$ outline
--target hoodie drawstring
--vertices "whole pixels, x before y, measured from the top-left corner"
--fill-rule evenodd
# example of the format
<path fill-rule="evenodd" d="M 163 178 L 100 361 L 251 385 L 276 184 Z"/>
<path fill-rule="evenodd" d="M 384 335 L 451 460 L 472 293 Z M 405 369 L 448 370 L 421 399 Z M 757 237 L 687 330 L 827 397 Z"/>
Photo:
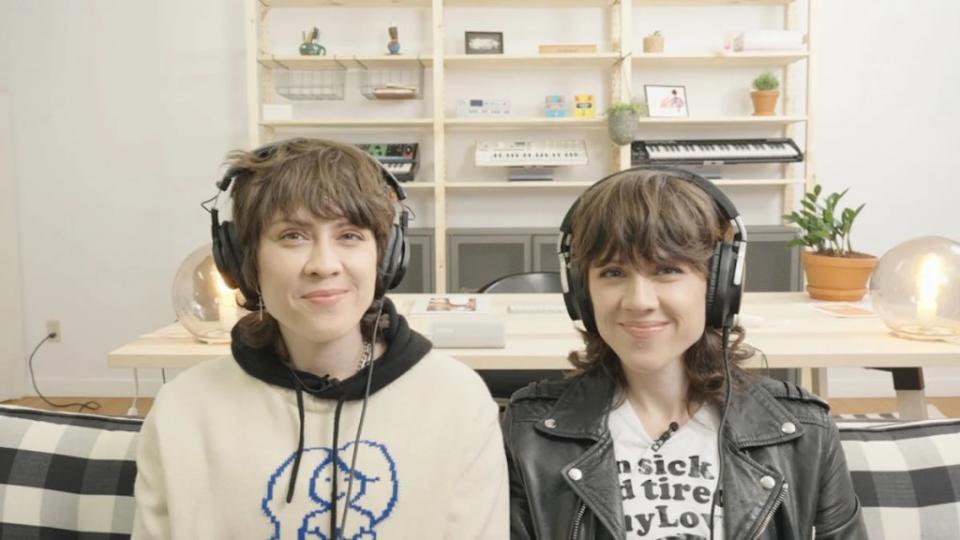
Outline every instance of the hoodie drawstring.
<path fill-rule="evenodd" d="M 304 410 L 302 388 L 299 378 L 291 371 L 297 400 L 299 420 L 299 439 L 286 499 L 287 504 L 291 503 L 293 498 L 298 471 L 304 447 Z"/>
<path fill-rule="evenodd" d="M 333 472 L 331 486 L 331 496 L 330 500 L 332 505 L 330 517 L 331 519 L 330 523 L 331 539 L 335 540 L 341 536 L 337 534 L 337 500 L 338 492 L 337 485 L 338 453 L 341 412 L 345 401 L 345 397 L 339 396 L 335 414 L 332 450 Z M 345 501 L 344 513 L 348 511 L 347 505 L 349 501 Z M 351 470 L 348 474 L 352 474 Z"/>

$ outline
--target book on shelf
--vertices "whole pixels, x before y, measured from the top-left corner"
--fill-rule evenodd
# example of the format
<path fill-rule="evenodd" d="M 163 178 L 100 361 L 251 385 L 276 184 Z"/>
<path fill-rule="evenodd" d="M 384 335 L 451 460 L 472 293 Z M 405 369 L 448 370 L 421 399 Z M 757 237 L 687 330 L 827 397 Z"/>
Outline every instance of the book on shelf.
<path fill-rule="evenodd" d="M 487 314 L 491 313 L 490 299 L 481 295 L 433 295 L 417 298 L 410 309 L 410 315 L 447 314 Z"/>

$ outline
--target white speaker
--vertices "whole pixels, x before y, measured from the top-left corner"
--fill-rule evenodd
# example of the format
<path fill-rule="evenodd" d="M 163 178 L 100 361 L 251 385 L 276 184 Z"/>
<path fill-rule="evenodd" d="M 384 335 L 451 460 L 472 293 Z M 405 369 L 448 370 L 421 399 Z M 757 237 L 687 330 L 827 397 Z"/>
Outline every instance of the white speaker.
<path fill-rule="evenodd" d="M 428 337 L 437 348 L 504 348 L 506 339 L 505 325 L 503 321 L 495 318 L 458 315 L 454 317 L 431 320 L 429 328 Z"/>

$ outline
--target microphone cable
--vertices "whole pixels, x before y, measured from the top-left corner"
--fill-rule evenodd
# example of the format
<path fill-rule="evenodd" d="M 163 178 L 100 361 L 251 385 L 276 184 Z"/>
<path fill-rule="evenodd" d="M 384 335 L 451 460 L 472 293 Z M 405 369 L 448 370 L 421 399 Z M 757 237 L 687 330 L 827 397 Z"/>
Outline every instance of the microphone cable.
<path fill-rule="evenodd" d="M 718 457 L 718 463 L 717 488 L 712 499 L 710 515 L 710 540 L 714 540 L 715 520 L 715 511 L 719 498 L 721 509 L 723 506 L 723 481 L 724 463 L 723 456 L 724 452 L 722 435 L 732 394 L 731 390 L 732 384 L 728 353 L 728 345 L 730 333 L 730 326 L 725 324 L 722 331 L 722 339 L 723 361 L 726 387 L 725 390 L 725 400 L 717 433 Z"/>
<path fill-rule="evenodd" d="M 355 468 L 359 443 L 364 423 L 372 382 L 372 377 L 375 359 L 371 358 L 367 366 L 367 370 L 365 388 L 360 417 L 354 442 L 354 447 L 351 458 L 347 488 L 344 504 L 344 509 L 339 530 L 342 538 L 349 512 L 350 499 L 352 492 L 352 486 L 355 476 L 354 472 Z M 377 336 L 380 324 L 385 298 L 381 298 L 377 314 L 374 325 L 371 343 L 374 351 L 377 343 Z M 332 530 L 333 540 L 338 538 L 337 532 Z M 336 506 L 336 499 L 332 503 Z"/>

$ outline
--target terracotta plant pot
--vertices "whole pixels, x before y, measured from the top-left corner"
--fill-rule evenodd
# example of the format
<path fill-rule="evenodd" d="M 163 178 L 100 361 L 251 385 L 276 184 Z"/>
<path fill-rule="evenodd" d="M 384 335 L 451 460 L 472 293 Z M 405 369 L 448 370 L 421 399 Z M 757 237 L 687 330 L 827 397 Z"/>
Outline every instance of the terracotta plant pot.
<path fill-rule="evenodd" d="M 831 301 L 856 301 L 862 299 L 867 290 L 867 283 L 878 261 L 876 257 L 866 255 L 858 257 L 840 257 L 820 255 L 804 251 L 801 256 L 807 281 L 807 291 L 812 298 Z"/>
<path fill-rule="evenodd" d="M 643 38 L 643 53 L 663 53 L 664 41 L 663 36 L 648 36 Z"/>
<path fill-rule="evenodd" d="M 758 116 L 771 116 L 775 115 L 776 104 L 780 94 L 779 90 L 772 90 L 768 91 L 756 91 L 750 92 L 754 107 L 754 111 L 753 115 Z"/>

